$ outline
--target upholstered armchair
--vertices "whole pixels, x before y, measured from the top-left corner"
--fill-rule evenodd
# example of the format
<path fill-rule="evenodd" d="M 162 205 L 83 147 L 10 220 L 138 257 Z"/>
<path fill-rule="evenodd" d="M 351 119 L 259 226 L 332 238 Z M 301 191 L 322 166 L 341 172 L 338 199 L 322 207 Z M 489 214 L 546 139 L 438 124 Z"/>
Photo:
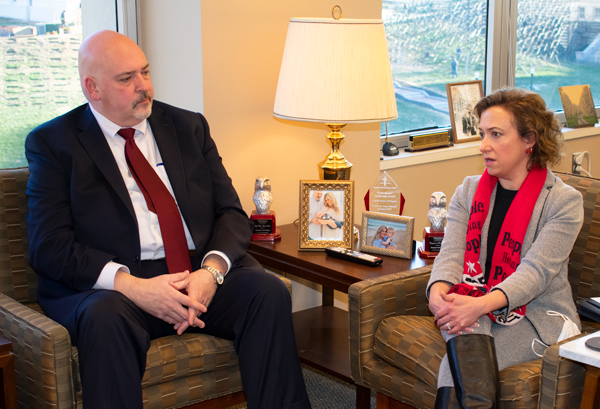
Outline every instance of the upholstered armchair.
<path fill-rule="evenodd" d="M 26 219 L 27 208 L 26 185 L 29 174 L 27 168 L 0 170 L 0 334 L 11 342 L 15 360 L 17 399 L 17 408 L 81 408 L 82 404 L 77 348 L 72 346 L 67 330 L 44 315 L 36 299 L 37 276 L 28 263 L 28 247 Z M 232 342 L 207 335 L 195 334 L 185 334 L 180 336 L 169 336 L 152 341 L 148 354 L 145 374 L 142 381 L 144 408 L 178 408 L 190 406 L 194 408 L 221 408 L 245 402 L 241 382 L 237 356 Z M 279 276 L 284 281 L 291 293 L 291 281 Z"/>
<path fill-rule="evenodd" d="M 438 371 L 442 359 L 446 352 L 445 344 L 428 308 L 425 292 L 432 266 L 422 268 L 364 281 L 352 285 L 349 290 L 350 345 L 352 378 L 357 384 L 377 391 L 377 408 L 433 408 L 435 403 Z M 585 366 L 558 356 L 559 344 L 547 348 L 542 358 L 504 369 L 500 373 L 502 408 L 556 408 L 579 407 L 585 378 Z M 555 173 L 566 183 L 580 191 L 584 200 L 584 223 L 570 256 L 569 267 L 569 279 L 575 300 L 600 295 L 600 259 L 598 255 L 600 248 L 600 180 Z M 592 330 L 594 324 L 584 323 L 583 333 Z"/>

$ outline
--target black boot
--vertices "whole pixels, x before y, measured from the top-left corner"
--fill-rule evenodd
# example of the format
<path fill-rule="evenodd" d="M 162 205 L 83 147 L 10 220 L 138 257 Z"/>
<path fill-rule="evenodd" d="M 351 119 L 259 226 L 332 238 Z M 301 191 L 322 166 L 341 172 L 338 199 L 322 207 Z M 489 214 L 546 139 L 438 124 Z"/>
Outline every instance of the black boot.
<path fill-rule="evenodd" d="M 447 351 L 449 363 L 454 383 L 459 406 L 466 409 L 483 408 L 499 408 L 500 389 L 499 384 L 499 373 L 494 342 L 492 336 L 480 334 L 456 336 L 447 342 Z"/>
<path fill-rule="evenodd" d="M 456 395 L 455 388 L 451 387 L 442 387 L 437 389 L 437 393 L 436 398 L 434 409 L 458 409 L 459 406 Z"/>

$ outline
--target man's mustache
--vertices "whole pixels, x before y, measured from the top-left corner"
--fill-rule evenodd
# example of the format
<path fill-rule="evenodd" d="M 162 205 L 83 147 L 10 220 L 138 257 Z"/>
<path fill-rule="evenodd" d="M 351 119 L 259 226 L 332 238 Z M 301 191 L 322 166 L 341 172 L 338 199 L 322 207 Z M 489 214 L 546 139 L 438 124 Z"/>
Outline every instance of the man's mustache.
<path fill-rule="evenodd" d="M 149 99 L 151 103 L 152 101 L 152 97 L 150 93 L 148 92 L 144 92 L 144 93 L 140 95 L 136 101 L 135 100 L 132 106 L 134 108 L 142 101 L 146 99 Z"/>

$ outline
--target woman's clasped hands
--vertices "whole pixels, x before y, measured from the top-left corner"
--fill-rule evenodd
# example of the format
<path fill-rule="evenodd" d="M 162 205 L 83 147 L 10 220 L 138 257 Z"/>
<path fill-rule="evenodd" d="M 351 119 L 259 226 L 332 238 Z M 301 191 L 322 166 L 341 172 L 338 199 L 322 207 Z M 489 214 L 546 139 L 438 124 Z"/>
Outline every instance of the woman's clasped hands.
<path fill-rule="evenodd" d="M 440 329 L 445 331 L 450 335 L 454 334 L 461 335 L 465 332 L 470 333 L 479 326 L 477 320 L 486 313 L 482 311 L 482 305 L 478 298 L 471 297 L 454 294 L 446 294 L 450 287 L 447 283 L 436 283 L 432 287 L 430 293 L 429 307 L 434 315 L 435 323 Z M 441 286 L 436 285 L 441 284 Z"/>

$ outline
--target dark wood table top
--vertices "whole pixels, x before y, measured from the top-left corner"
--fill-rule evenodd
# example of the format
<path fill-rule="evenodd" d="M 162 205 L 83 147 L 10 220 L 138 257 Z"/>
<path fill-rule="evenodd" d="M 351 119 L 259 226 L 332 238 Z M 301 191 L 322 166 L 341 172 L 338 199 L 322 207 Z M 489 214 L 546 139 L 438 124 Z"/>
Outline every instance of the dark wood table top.
<path fill-rule="evenodd" d="M 349 286 L 356 282 L 426 266 L 433 263 L 433 259 L 421 259 L 417 254 L 411 260 L 386 256 L 376 255 L 384 260 L 381 266 L 371 267 L 343 260 L 329 256 L 323 251 L 298 251 L 298 224 L 287 224 L 280 227 L 282 239 L 274 242 L 251 242 L 248 248 L 248 252 L 265 266 L 283 271 L 342 292 L 347 294 Z M 358 251 L 358 242 L 352 248 Z"/>

